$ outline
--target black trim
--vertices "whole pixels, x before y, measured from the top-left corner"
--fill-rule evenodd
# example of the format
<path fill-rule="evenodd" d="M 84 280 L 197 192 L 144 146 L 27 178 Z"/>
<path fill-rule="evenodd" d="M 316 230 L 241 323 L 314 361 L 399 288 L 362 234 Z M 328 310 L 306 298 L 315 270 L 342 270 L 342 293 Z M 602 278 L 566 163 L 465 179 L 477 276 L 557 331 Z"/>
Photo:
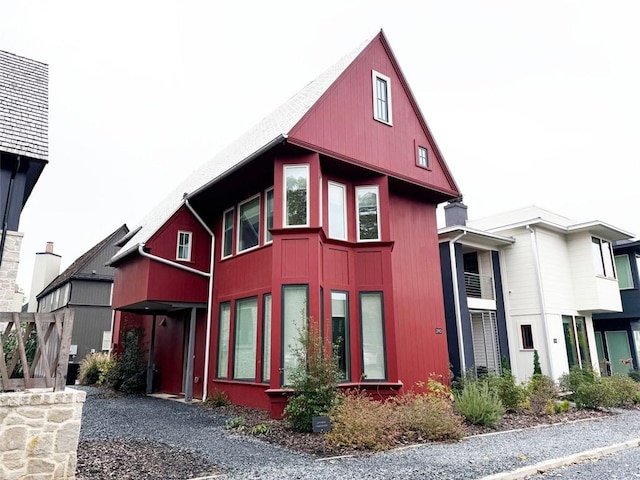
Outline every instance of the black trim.
<path fill-rule="evenodd" d="M 360 331 L 360 349 L 361 369 L 361 382 L 374 382 L 387 381 L 388 376 L 387 363 L 386 332 L 385 326 L 384 303 L 384 296 L 383 291 L 361 291 L 359 294 L 359 309 Z M 384 378 L 378 378 L 374 379 L 366 378 L 362 378 L 365 374 L 364 369 L 364 359 L 363 338 L 362 334 L 363 330 L 362 305 L 362 295 L 378 294 L 380 299 L 382 332 L 383 344 L 384 374 Z"/>

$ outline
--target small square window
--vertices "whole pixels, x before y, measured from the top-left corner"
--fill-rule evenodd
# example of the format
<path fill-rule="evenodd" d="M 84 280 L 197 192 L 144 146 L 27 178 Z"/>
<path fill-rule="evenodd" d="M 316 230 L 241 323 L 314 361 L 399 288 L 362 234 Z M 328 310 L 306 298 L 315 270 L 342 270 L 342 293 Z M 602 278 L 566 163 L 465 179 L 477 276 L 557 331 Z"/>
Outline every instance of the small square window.
<path fill-rule="evenodd" d="M 379 121 L 392 126 L 392 109 L 391 86 L 391 79 L 388 77 L 376 71 L 372 71 L 373 102 L 374 118 Z"/>
<path fill-rule="evenodd" d="M 192 234 L 191 232 L 179 231 L 178 236 L 176 256 L 177 260 L 190 261 L 191 259 L 191 240 Z"/>
<path fill-rule="evenodd" d="M 533 337 L 532 332 L 532 326 L 529 324 L 521 325 L 522 348 L 526 350 L 530 350 L 534 349 Z"/>
<path fill-rule="evenodd" d="M 424 147 L 420 146 L 418 148 L 418 166 L 425 168 L 429 168 L 428 154 L 428 150 Z"/>

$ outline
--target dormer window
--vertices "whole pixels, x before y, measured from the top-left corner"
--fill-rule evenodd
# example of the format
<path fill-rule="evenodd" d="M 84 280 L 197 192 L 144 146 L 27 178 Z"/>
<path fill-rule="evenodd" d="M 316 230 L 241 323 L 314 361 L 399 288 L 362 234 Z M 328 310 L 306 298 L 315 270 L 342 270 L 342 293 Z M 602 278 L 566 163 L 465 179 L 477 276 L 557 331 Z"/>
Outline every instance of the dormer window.
<path fill-rule="evenodd" d="M 392 126 L 392 113 L 391 90 L 391 79 L 388 77 L 376 71 L 372 71 L 373 101 L 374 118 L 378 121 Z"/>
<path fill-rule="evenodd" d="M 177 244 L 176 259 L 184 261 L 191 261 L 191 246 L 192 232 L 182 231 L 178 232 Z"/>

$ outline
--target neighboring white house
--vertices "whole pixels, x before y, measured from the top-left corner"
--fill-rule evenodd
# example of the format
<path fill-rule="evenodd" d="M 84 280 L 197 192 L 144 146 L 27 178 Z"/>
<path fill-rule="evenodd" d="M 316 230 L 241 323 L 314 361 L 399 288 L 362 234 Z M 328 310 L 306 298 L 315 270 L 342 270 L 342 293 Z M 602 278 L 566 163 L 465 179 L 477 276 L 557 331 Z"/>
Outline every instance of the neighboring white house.
<path fill-rule="evenodd" d="M 512 245 L 500 249 L 505 307 L 508 313 L 507 326 L 511 366 L 518 380 L 523 381 L 532 376 L 534 351 L 538 350 L 542 372 L 556 380 L 572 366 L 591 365 L 595 370 L 599 370 L 592 318 L 592 313 L 621 312 L 622 308 L 611 244 L 613 241 L 632 238 L 632 234 L 598 220 L 580 223 L 538 207 L 532 206 L 468 222 L 469 226 L 516 239 Z"/>

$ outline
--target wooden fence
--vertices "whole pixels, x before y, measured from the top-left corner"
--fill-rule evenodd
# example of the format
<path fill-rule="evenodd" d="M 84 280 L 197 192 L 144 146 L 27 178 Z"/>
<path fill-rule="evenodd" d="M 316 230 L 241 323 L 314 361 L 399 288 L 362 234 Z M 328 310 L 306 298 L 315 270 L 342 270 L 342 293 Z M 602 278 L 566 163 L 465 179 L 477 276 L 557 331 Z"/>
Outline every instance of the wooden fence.
<path fill-rule="evenodd" d="M 8 313 L 0 312 L 0 325 L 5 326 L 0 332 L 0 390 L 21 390 L 31 388 L 53 388 L 53 391 L 62 391 L 65 387 L 74 316 L 73 309 L 63 309 L 52 313 Z M 35 329 L 35 352 L 32 359 L 28 358 L 27 345 Z M 23 369 L 19 375 L 20 369 L 16 370 L 19 361 Z"/>

